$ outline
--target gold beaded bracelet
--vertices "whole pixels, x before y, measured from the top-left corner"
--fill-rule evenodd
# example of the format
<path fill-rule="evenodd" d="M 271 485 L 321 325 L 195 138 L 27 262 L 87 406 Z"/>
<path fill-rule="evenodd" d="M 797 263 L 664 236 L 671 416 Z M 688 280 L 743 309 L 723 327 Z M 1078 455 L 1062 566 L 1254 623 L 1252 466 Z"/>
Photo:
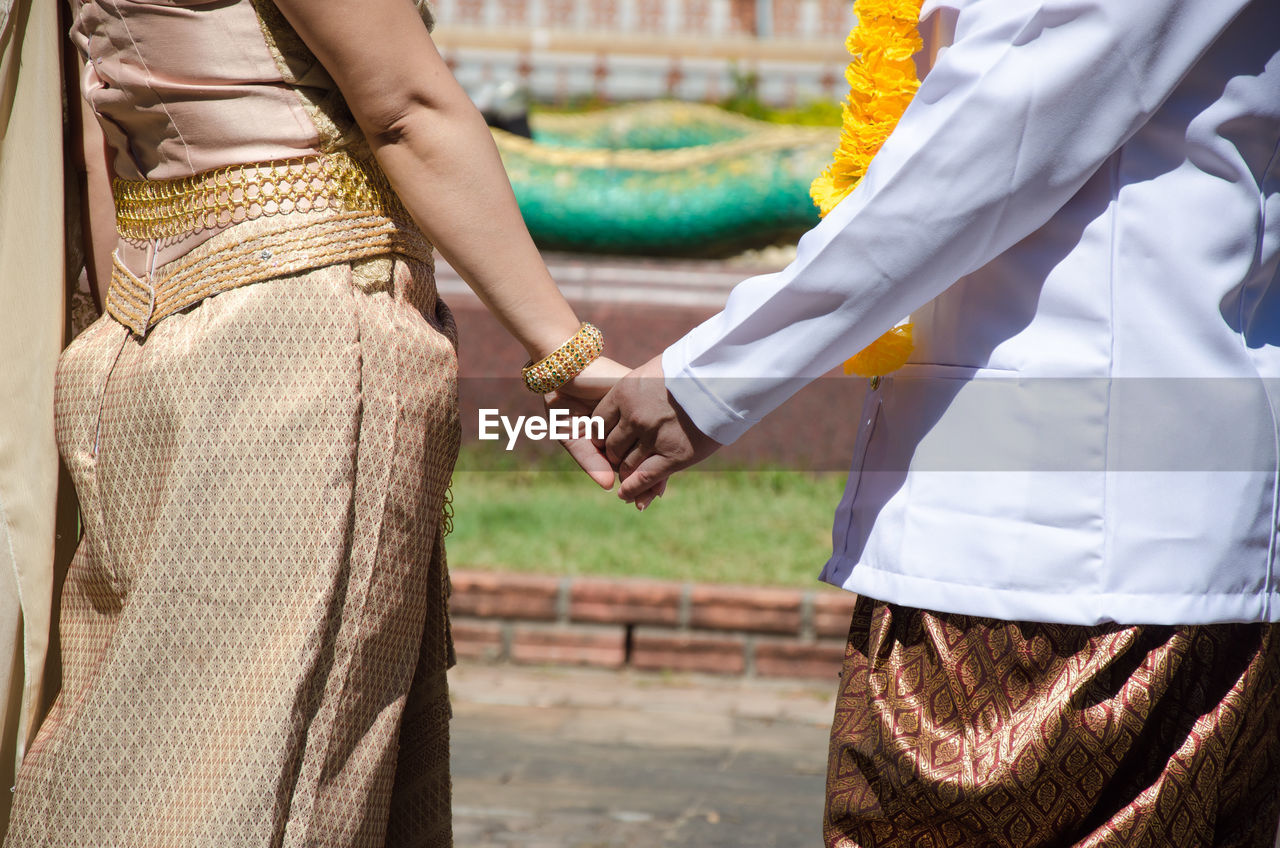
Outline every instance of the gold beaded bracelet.
<path fill-rule="evenodd" d="M 530 361 L 522 370 L 523 379 L 529 390 L 537 394 L 545 394 L 554 391 L 579 374 L 603 352 L 603 336 L 600 330 L 590 323 L 583 323 L 579 330 L 568 340 L 550 354 L 536 363 Z"/>

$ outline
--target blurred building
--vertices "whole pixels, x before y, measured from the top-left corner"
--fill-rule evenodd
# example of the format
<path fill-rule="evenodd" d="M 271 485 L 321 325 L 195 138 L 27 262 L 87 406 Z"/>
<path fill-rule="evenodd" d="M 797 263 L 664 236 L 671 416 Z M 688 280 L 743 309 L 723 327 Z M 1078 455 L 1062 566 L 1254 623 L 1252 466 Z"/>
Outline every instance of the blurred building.
<path fill-rule="evenodd" d="M 667 97 L 714 102 L 751 87 L 746 81 L 754 78 L 754 94 L 770 106 L 795 106 L 814 99 L 840 98 L 847 90 L 842 71 L 848 59 L 842 42 L 853 23 L 850 0 L 433 0 L 438 22 L 435 38 L 460 81 L 471 91 L 510 81 L 529 90 L 535 101 L 566 103 L 582 99 L 619 101 Z"/>

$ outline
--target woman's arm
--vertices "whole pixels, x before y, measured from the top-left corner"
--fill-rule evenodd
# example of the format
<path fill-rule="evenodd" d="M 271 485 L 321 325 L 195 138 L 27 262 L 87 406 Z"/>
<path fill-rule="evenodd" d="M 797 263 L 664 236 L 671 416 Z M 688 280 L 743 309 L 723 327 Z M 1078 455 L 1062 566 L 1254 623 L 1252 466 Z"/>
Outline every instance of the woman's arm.
<path fill-rule="evenodd" d="M 411 0 L 276 0 L 277 6 L 337 83 L 381 166 L 416 223 L 494 315 L 536 361 L 548 355 L 578 331 L 580 321 L 551 278 L 527 230 L 496 147 L 485 121 L 449 71 Z M 565 405 L 580 413 L 597 401 L 628 369 L 602 357 L 547 399 L 549 404 Z M 588 439 L 564 442 L 573 459 L 603 488 L 612 487 L 614 470 Z"/>
<path fill-rule="evenodd" d="M 411 0 L 276 0 L 279 8 L 337 83 L 382 167 L 415 221 L 483 302 L 536 361 L 551 352 L 577 331 L 581 322 L 558 291 L 528 233 L 488 127 L 443 61 Z"/>
<path fill-rule="evenodd" d="M 74 104 L 71 112 L 73 136 L 80 144 L 73 146 L 72 156 L 81 179 L 80 194 L 82 233 L 87 276 L 98 308 L 102 311 L 112 270 L 111 256 L 117 241 L 114 204 L 111 186 L 111 153 L 96 117 L 72 79 L 67 95 L 70 103 Z"/>

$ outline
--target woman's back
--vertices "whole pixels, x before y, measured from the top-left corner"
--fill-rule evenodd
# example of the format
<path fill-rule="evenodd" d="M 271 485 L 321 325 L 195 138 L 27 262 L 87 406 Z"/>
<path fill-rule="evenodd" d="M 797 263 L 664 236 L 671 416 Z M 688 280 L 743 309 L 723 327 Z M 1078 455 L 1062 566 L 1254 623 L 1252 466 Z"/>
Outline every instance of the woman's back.
<path fill-rule="evenodd" d="M 363 140 L 333 80 L 268 0 L 148 2 L 144 0 L 72 0 L 75 18 L 70 35 L 85 61 L 82 91 L 102 122 L 109 144 L 115 149 L 115 176 L 125 179 L 171 179 L 230 165 L 280 160 L 363 147 Z M 421 13 L 430 27 L 430 13 L 424 6 Z"/>

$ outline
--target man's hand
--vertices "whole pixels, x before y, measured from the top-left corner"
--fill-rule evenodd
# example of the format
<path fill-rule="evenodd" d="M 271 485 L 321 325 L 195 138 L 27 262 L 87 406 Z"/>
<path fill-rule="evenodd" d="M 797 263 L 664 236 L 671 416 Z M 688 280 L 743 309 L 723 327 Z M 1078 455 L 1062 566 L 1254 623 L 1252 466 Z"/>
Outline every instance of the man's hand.
<path fill-rule="evenodd" d="M 596 408 L 595 414 L 604 418 L 606 434 L 604 441 L 595 443 L 612 467 L 617 469 L 622 480 L 618 496 L 629 502 L 642 502 L 653 497 L 671 474 L 699 462 L 719 448 L 720 444 L 699 431 L 667 391 L 660 357 L 656 357 L 618 381 Z"/>
<path fill-rule="evenodd" d="M 612 360 L 602 357 L 594 361 L 576 377 L 555 391 L 544 396 L 547 409 L 560 408 L 566 409 L 573 416 L 591 416 L 597 404 L 621 377 L 630 372 L 628 368 Z M 599 485 L 606 490 L 612 488 L 614 481 L 614 468 L 605 457 L 603 450 L 599 448 L 588 438 L 562 440 L 561 444 L 580 467 Z"/>

